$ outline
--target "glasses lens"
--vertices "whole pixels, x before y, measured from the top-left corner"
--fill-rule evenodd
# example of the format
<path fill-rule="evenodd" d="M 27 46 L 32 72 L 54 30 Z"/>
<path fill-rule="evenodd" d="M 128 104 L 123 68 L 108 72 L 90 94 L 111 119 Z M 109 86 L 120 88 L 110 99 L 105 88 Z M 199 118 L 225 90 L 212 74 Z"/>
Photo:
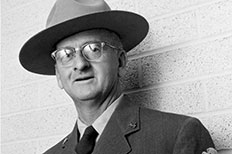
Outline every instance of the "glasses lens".
<path fill-rule="evenodd" d="M 83 48 L 82 53 L 83 55 L 86 59 L 92 61 L 90 60 L 95 60 L 101 57 L 102 51 L 102 45 L 103 47 L 102 43 L 98 42 L 100 43 L 92 43 L 88 44 Z"/>
<path fill-rule="evenodd" d="M 60 62 L 61 62 L 62 65 L 67 65 L 72 62 L 72 61 L 75 56 L 75 50 L 70 48 L 65 48 L 61 49 L 58 51 L 57 52 L 55 56 L 56 56 L 56 60 Z"/>

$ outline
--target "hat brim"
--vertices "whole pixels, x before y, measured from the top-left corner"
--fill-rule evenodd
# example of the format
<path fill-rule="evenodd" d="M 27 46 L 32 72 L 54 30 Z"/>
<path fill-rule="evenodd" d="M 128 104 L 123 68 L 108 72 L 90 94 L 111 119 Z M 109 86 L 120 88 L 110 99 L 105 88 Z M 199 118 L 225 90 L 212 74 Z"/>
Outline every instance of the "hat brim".
<path fill-rule="evenodd" d="M 146 20 L 141 16 L 137 14 L 131 12 L 123 11 L 106 11 L 87 15 L 72 19 L 51 27 L 44 30 L 40 32 L 28 40 L 23 46 L 21 50 L 19 55 L 19 59 L 23 67 L 30 72 L 47 75 L 55 75 L 54 61 L 50 56 L 52 52 L 56 49 L 56 44 L 63 39 L 69 36 L 82 31 L 93 29 L 98 29 L 98 28 L 110 30 L 118 34 L 122 42 L 125 51 L 127 52 L 133 48 L 137 45 L 144 39 L 148 32 L 149 26 Z"/>

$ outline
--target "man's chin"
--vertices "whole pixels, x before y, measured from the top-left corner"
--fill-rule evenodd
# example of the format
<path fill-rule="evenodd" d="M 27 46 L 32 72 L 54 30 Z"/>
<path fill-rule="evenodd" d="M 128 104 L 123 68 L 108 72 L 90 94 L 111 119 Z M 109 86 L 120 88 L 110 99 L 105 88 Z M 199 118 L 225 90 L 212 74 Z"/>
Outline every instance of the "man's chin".
<path fill-rule="evenodd" d="M 76 99 L 77 97 L 79 101 L 89 101 L 93 100 L 97 98 L 97 95 L 94 93 L 87 93 L 89 92 L 83 93 L 84 89 L 81 94 L 75 96 Z"/>

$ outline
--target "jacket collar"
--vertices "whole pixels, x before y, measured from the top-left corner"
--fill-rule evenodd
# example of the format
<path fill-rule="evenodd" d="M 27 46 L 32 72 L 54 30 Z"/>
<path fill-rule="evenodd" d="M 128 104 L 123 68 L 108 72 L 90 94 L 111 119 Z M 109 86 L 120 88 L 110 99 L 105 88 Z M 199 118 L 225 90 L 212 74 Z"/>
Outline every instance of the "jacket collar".
<path fill-rule="evenodd" d="M 136 105 L 132 103 L 127 96 L 124 96 L 110 119 L 96 145 L 93 154 L 102 153 L 100 154 L 105 154 L 112 153 L 110 154 L 119 153 L 127 153 L 131 151 L 131 148 L 127 138 L 128 136 L 129 135 L 139 130 L 140 128 L 139 111 L 139 107 L 135 106 Z"/>
<path fill-rule="evenodd" d="M 61 145 L 62 150 L 60 150 L 61 152 L 61 154 L 76 154 L 75 149 L 78 142 L 79 134 L 80 136 L 78 129 L 77 130 L 77 125 L 76 122 L 73 130 L 62 142 L 62 147 Z"/>
<path fill-rule="evenodd" d="M 121 129 L 122 133 L 125 135 L 127 135 L 135 131 L 139 130 L 140 126 L 139 113 L 139 107 L 137 106 L 132 102 L 130 100 L 128 97 L 128 96 L 125 95 L 117 108 L 115 114 L 115 118 L 113 115 L 112 120 L 116 120 Z"/>
<path fill-rule="evenodd" d="M 140 128 L 139 111 L 139 107 L 135 106 L 136 105 L 132 103 L 127 96 L 123 96 L 123 97 L 119 103 L 118 107 L 116 108 L 104 130 L 95 147 L 93 154 L 107 154 L 112 153 L 110 154 L 127 153 L 131 151 L 130 143 L 129 145 L 127 138 L 128 136 L 129 135 L 139 130 Z M 76 154 L 75 152 L 75 148 L 77 143 L 77 139 L 79 134 L 78 131 L 76 123 L 75 126 L 71 134 L 66 137 L 63 141 L 62 145 L 63 150 L 61 150 L 61 154 Z"/>

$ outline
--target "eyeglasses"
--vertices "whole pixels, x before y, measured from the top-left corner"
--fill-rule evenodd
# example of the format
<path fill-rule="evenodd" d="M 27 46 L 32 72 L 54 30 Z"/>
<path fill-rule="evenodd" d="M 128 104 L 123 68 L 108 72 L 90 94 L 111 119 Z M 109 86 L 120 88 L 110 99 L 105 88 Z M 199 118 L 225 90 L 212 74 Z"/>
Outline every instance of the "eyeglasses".
<path fill-rule="evenodd" d="M 119 48 L 109 44 L 110 43 L 102 42 L 87 42 L 79 48 L 68 47 L 60 48 L 51 53 L 51 57 L 55 60 L 60 63 L 64 66 L 68 66 L 72 65 L 74 60 L 76 56 L 77 51 L 79 51 L 82 55 L 87 61 L 95 61 L 99 59 L 103 54 L 103 49 L 106 45 L 114 49 L 119 50 L 124 50 L 121 48 Z"/>

